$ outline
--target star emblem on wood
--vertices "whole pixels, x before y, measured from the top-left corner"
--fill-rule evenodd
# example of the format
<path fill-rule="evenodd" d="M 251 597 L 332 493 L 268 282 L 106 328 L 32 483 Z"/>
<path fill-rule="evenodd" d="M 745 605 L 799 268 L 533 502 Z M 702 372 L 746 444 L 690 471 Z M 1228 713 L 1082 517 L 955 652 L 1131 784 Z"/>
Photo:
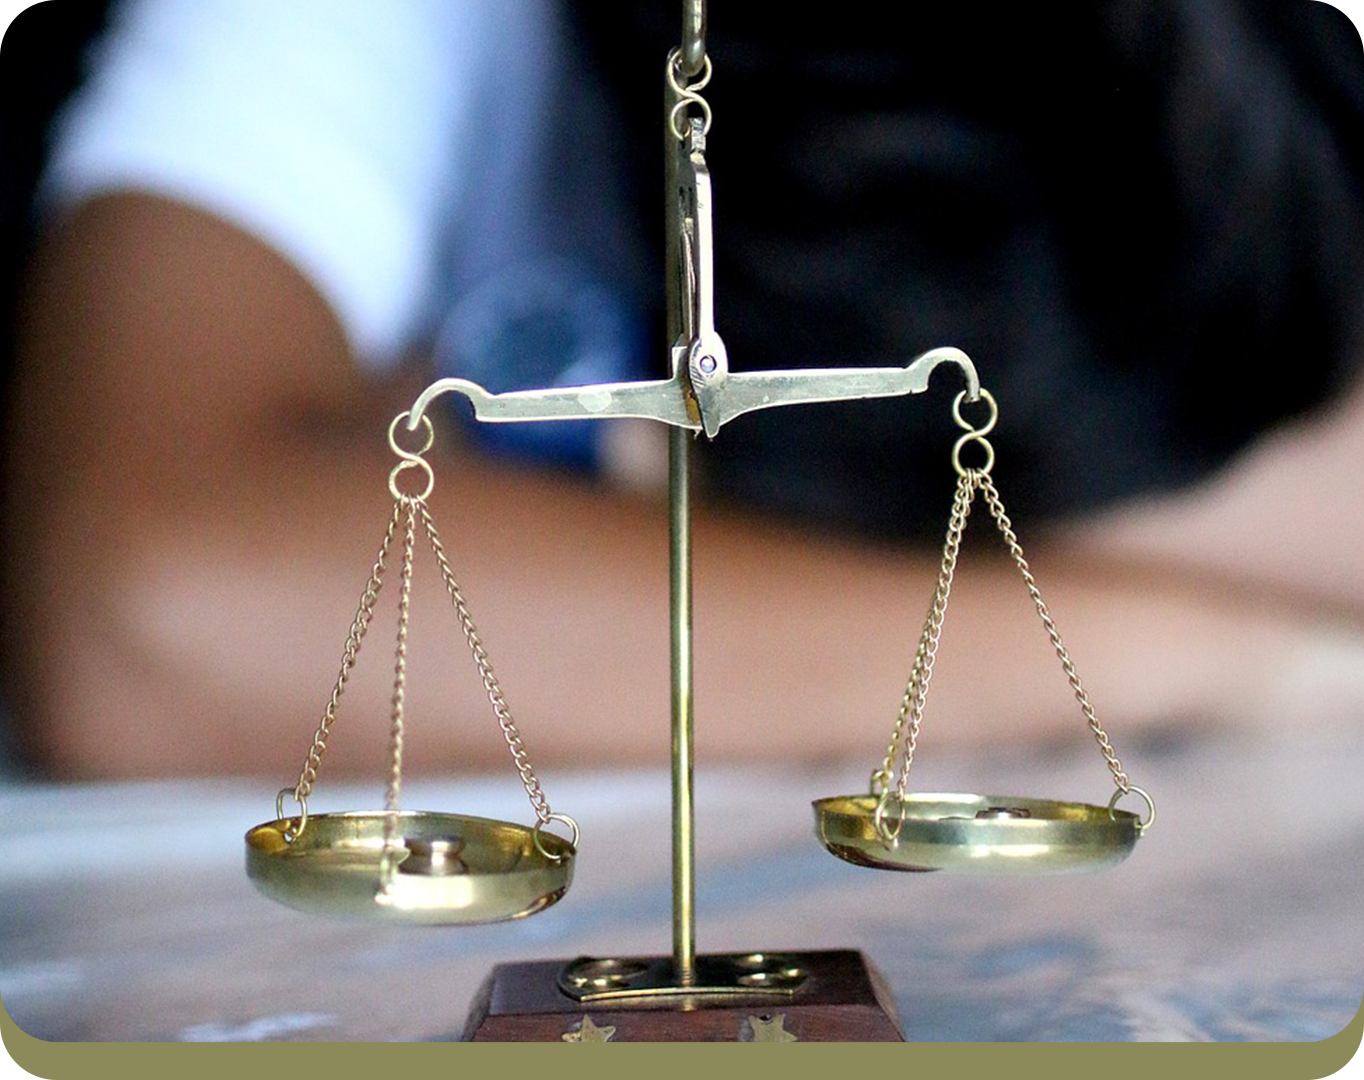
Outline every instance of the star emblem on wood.
<path fill-rule="evenodd" d="M 612 1042 L 616 1030 L 615 1026 L 597 1026 L 588 1015 L 584 1015 L 580 1023 L 576 1029 L 571 1029 L 561 1035 L 563 1041 L 573 1043 L 600 1042 Z"/>
<path fill-rule="evenodd" d="M 777 1014 L 773 1016 L 749 1016 L 746 1022 L 751 1032 L 751 1042 L 790 1042 L 799 1041 L 796 1035 L 784 1029 L 785 1014 Z"/>

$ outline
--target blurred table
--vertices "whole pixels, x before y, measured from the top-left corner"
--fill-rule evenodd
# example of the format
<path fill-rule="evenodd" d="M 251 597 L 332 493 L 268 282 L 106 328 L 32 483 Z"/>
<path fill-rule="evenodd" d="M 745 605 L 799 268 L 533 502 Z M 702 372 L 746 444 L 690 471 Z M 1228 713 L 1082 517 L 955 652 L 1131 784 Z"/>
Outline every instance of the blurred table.
<path fill-rule="evenodd" d="M 1258 740 L 1126 739 L 1125 764 L 1159 802 L 1159 820 L 1128 862 L 1108 874 L 1019 879 L 890 874 L 848 866 L 827 855 L 813 838 L 810 799 L 862 789 L 866 763 L 799 770 L 697 770 L 698 938 L 701 952 L 854 947 L 864 950 L 890 984 L 907 1037 L 914 1040 L 1317 1040 L 1336 1033 L 1354 1016 L 1364 995 L 1364 798 L 1360 790 L 1361 740 L 1321 734 Z M 646 772 L 545 775 L 555 806 L 577 816 L 584 836 L 573 888 L 556 908 L 518 923 L 473 928 L 423 929 L 334 922 L 298 914 L 259 897 L 244 876 L 242 834 L 271 815 L 279 781 L 184 781 L 102 786 L 0 785 L 0 1002 L 24 1031 L 47 1040 L 436 1040 L 458 1038 L 474 994 L 494 964 L 503 960 L 667 952 L 671 948 L 668 779 L 662 768 Z M 1109 778 L 1093 745 L 1078 730 L 1072 746 L 1022 755 L 922 753 L 915 787 L 1107 801 Z M 405 806 L 527 820 L 530 814 L 513 776 L 405 784 Z M 314 809 L 374 807 L 380 787 L 322 783 Z"/>

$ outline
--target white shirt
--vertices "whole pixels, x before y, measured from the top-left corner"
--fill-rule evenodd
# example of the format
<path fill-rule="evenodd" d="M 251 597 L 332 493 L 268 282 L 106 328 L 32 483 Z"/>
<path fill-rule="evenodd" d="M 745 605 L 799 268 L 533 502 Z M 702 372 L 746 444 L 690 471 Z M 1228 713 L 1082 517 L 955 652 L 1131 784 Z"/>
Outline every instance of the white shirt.
<path fill-rule="evenodd" d="M 559 34 L 554 6 L 547 0 L 130 0 L 114 11 L 110 30 L 93 52 L 91 76 L 58 124 L 42 199 L 60 203 L 121 189 L 148 191 L 198 206 L 257 235 L 301 270 L 336 311 L 357 355 L 369 363 L 389 364 L 440 319 L 437 278 L 451 276 L 448 236 L 476 221 L 479 249 L 465 254 L 495 269 L 501 248 L 515 249 L 533 216 L 514 195 L 517 178 L 534 172 L 550 117 L 549 96 Z"/>

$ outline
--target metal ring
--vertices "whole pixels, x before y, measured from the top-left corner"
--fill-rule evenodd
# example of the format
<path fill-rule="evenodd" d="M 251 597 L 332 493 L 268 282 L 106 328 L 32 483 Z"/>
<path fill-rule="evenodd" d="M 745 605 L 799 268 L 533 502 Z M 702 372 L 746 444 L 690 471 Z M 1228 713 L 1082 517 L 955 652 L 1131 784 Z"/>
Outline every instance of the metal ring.
<path fill-rule="evenodd" d="M 879 796 L 889 789 L 893 776 L 889 769 L 879 768 L 871 771 L 869 785 L 869 794 Z"/>
<path fill-rule="evenodd" d="M 667 64 L 667 77 L 671 88 L 680 95 L 696 94 L 707 86 L 713 74 L 713 66 L 708 56 L 704 58 L 701 68 L 701 78 L 684 86 L 677 81 L 676 73 L 687 74 L 684 70 L 682 64 L 682 49 L 674 48 L 669 54 Z"/>
<path fill-rule="evenodd" d="M 421 502 L 426 500 L 432 492 L 434 485 L 434 474 L 429 464 L 423 459 L 419 457 L 415 457 L 400 462 L 390 471 L 389 484 L 390 490 L 395 499 L 399 501 L 409 500 L 416 502 Z M 413 494 L 406 494 L 399 490 L 397 483 L 399 476 L 404 470 L 419 468 L 425 472 L 426 482 L 424 489 L 419 493 Z"/>
<path fill-rule="evenodd" d="M 996 400 L 989 391 L 981 387 L 978 400 L 982 399 L 990 406 L 991 414 L 984 427 L 976 427 L 962 417 L 960 410 L 961 405 L 968 395 L 966 391 L 959 392 L 955 397 L 952 408 L 953 417 L 958 426 L 970 433 L 979 436 L 984 436 L 995 428 L 999 412 Z"/>
<path fill-rule="evenodd" d="M 579 843 L 580 835 L 579 827 L 574 819 L 566 815 L 558 813 L 551 813 L 537 822 L 532 831 L 532 838 L 534 845 L 541 855 L 553 862 L 560 862 L 566 856 L 551 854 L 544 846 L 541 837 L 542 829 L 549 821 L 557 820 L 569 827 L 573 836 L 569 845 L 576 851 Z"/>
<path fill-rule="evenodd" d="M 1119 800 L 1129 793 L 1135 793 L 1144 801 L 1148 810 L 1148 816 L 1145 822 L 1137 821 L 1136 827 L 1139 834 L 1143 834 L 1154 822 L 1156 818 L 1156 809 L 1152 797 L 1143 789 L 1132 784 L 1124 791 L 1121 787 L 1115 791 L 1108 804 L 1110 818 L 1115 820 L 1115 807 Z"/>
<path fill-rule="evenodd" d="M 903 818 L 898 818 L 895 830 L 891 830 L 885 820 L 885 814 L 891 797 L 899 798 L 894 791 L 888 787 L 881 794 L 873 815 L 873 823 L 876 831 L 883 844 L 888 848 L 892 848 L 897 845 L 899 835 L 903 826 Z"/>
<path fill-rule="evenodd" d="M 978 433 L 971 431 L 960 437 L 954 445 L 952 452 L 952 464 L 959 476 L 965 477 L 971 471 L 988 474 L 992 468 L 995 461 L 995 454 L 992 444 Z M 960 459 L 960 452 L 970 442 L 978 442 L 984 449 L 987 455 L 985 463 L 973 470 L 969 470 L 962 465 Z"/>
<path fill-rule="evenodd" d="M 702 135 L 709 133 L 712 122 L 712 114 L 711 107 L 705 99 L 698 96 L 685 98 L 674 105 L 670 115 L 670 126 L 675 137 L 680 141 L 685 142 L 687 135 L 687 129 L 679 126 L 679 116 L 692 104 L 699 106 L 702 112 Z"/>
<path fill-rule="evenodd" d="M 709 132 L 712 121 L 712 113 L 709 105 L 699 93 L 709 82 L 713 72 L 713 67 L 708 56 L 704 58 L 699 79 L 684 86 L 677 80 L 677 74 L 682 71 L 680 49 L 675 48 L 670 52 L 666 66 L 666 74 L 669 85 L 680 100 L 674 104 L 669 117 L 669 125 L 675 137 L 685 143 L 688 128 L 679 124 L 679 116 L 691 105 L 697 105 L 702 111 L 702 135 Z"/>
<path fill-rule="evenodd" d="M 432 447 L 434 440 L 434 431 L 432 423 L 428 416 L 422 415 L 419 422 L 425 424 L 426 432 L 425 444 L 418 451 L 408 451 L 399 446 L 396 440 L 396 433 L 399 424 L 410 417 L 410 411 L 405 410 L 397 415 L 391 423 L 388 433 L 389 444 L 394 453 L 406 460 L 417 460 Z"/>
<path fill-rule="evenodd" d="M 297 825 L 291 824 L 284 829 L 283 834 L 285 841 L 291 843 L 301 836 L 306 826 L 308 819 L 308 814 L 306 797 L 299 795 L 296 788 L 286 788 L 280 789 L 276 799 L 276 820 L 283 820 L 285 816 L 283 810 L 283 803 L 286 796 L 292 796 L 300 807 L 300 813 L 297 819 Z"/>

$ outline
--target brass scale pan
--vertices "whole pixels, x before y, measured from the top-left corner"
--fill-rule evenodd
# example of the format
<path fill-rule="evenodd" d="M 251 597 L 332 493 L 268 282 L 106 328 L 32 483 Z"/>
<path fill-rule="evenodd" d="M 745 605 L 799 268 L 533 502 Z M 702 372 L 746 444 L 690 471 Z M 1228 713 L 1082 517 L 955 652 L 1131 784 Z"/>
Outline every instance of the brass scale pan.
<path fill-rule="evenodd" d="M 542 832 L 538 849 L 530 827 L 457 814 L 405 811 L 398 814 L 396 837 L 405 852 L 387 884 L 383 879 L 385 812 L 365 811 L 311 815 L 301 836 L 291 842 L 284 838 L 293 818 L 256 825 L 246 836 L 247 873 L 260 892 L 287 906 L 310 913 L 429 925 L 475 924 L 509 920 L 536 913 L 555 903 L 570 887 L 575 850 L 567 840 Z M 815 801 L 816 835 L 831 854 L 856 865 L 891 870 L 1018 874 L 1103 869 L 1129 856 L 1141 832 L 1137 814 L 1088 804 L 972 794 L 917 793 L 893 804 L 886 821 L 897 834 L 888 844 L 877 831 L 874 819 L 877 795 L 838 796 Z"/>
<path fill-rule="evenodd" d="M 452 814 L 410 811 L 397 813 L 395 840 L 403 846 L 396 870 L 386 875 L 383 867 L 386 812 L 366 811 L 310 815 L 301 836 L 289 842 L 284 833 L 297 819 L 281 819 L 256 826 L 246 834 L 247 875 L 263 894 L 288 906 L 308 913 L 428 925 L 477 924 L 515 919 L 539 912 L 556 902 L 570 886 L 575 849 L 570 842 L 542 830 L 538 846 L 533 829 L 496 820 Z"/>
<path fill-rule="evenodd" d="M 822 844 L 834 855 L 855 865 L 908 872 L 940 871 L 1013 874 L 1102 869 L 1124 860 L 1131 852 L 1143 828 L 1137 815 L 1126 811 L 1080 803 L 970 794 L 917 793 L 906 795 L 902 802 L 891 800 L 884 821 L 894 838 L 886 841 L 876 827 L 875 813 L 879 798 L 869 794 L 826 798 L 814 802 L 816 833 Z"/>

